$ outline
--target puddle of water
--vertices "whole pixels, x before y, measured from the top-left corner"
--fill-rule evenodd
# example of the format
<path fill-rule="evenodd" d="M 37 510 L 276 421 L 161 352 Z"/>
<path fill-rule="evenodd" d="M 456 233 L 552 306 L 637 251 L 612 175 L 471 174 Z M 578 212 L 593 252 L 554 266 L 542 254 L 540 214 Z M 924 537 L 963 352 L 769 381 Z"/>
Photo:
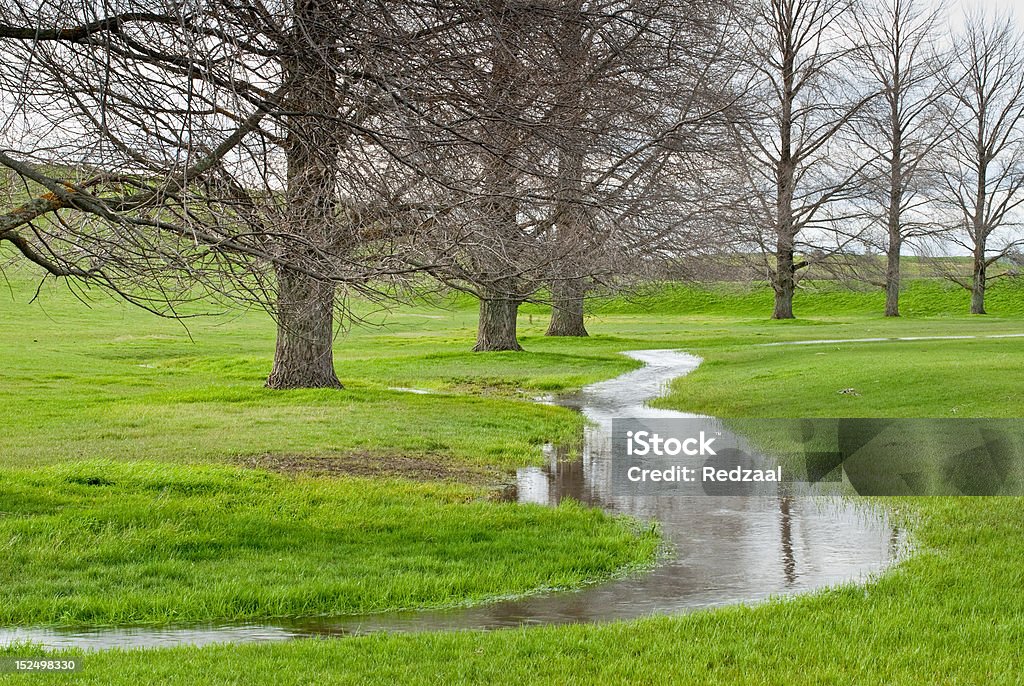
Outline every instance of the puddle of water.
<path fill-rule="evenodd" d="M 1003 339 L 1024 338 L 1024 334 L 1013 333 L 1011 334 L 983 335 L 957 335 L 935 336 L 920 336 L 880 338 L 830 339 L 825 339 L 794 341 L 787 341 L 757 344 L 757 347 L 803 346 L 812 346 L 826 344 L 848 344 L 886 342 L 901 342 L 946 341 L 989 339 Z"/>
<path fill-rule="evenodd" d="M 415 394 L 420 395 L 426 395 L 435 394 L 436 391 L 429 389 L 423 389 L 404 387 L 389 387 L 388 390 L 399 392 Z"/>
<path fill-rule="evenodd" d="M 77 629 L 53 628 L 30 628 L 0 629 L 0 646 L 30 642 L 51 649 L 77 648 L 89 651 L 116 648 L 159 648 L 186 645 L 200 646 L 221 643 L 260 643 L 287 640 L 302 637 L 300 633 L 282 627 L 258 625 L 234 625 L 228 626 L 207 624 L 187 627 L 90 627 Z"/>
<path fill-rule="evenodd" d="M 580 591 L 554 593 L 466 608 L 282 621 L 269 625 L 63 629 L 0 629 L 0 645 L 27 640 L 52 648 L 149 648 L 188 644 L 272 642 L 302 637 L 444 630 L 494 629 L 530 625 L 610 621 L 677 613 L 726 604 L 758 601 L 773 596 L 804 592 L 849 581 L 861 581 L 892 563 L 903 549 L 902 535 L 881 517 L 840 498 L 618 496 L 611 492 L 610 420 L 617 417 L 681 418 L 695 415 L 646 407 L 645 402 L 662 394 L 670 381 L 699 367 L 700 358 L 674 351 L 657 350 L 626 353 L 647 366 L 616 378 L 586 387 L 580 393 L 553 401 L 580 411 L 594 424 L 586 429 L 582 456 L 568 461 L 563 451 L 549 445 L 547 466 L 519 470 L 514 496 L 519 502 L 553 505 L 568 497 L 613 513 L 629 514 L 659 524 L 672 552 L 650 572 L 591 586 Z"/>

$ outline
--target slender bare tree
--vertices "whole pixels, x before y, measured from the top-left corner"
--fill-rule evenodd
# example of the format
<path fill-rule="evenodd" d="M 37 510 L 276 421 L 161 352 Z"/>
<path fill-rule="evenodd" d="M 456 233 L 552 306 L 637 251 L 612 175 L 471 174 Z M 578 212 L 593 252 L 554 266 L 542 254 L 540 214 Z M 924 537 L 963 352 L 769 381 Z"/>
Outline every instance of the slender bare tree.
<path fill-rule="evenodd" d="M 1016 25 L 1008 18 L 995 19 L 979 13 L 970 17 L 962 35 L 958 37 L 947 77 L 952 93 L 950 104 L 954 126 L 944 153 L 942 172 L 945 202 L 954 215 L 954 240 L 972 255 L 972 270 L 969 280 L 952 273 L 949 277 L 971 291 L 971 314 L 985 314 L 986 288 L 991 278 L 988 271 L 993 264 L 1022 245 L 1019 211 L 1024 199 L 1024 42 Z"/>
<path fill-rule="evenodd" d="M 864 72 L 869 88 L 881 94 L 862 111 L 850 131 L 858 151 L 868 157 L 860 181 L 868 191 L 869 214 L 883 229 L 879 247 L 885 254 L 885 274 L 883 284 L 886 293 L 885 316 L 898 317 L 901 283 L 901 257 L 905 243 L 926 236 L 933 236 L 941 231 L 940 223 L 936 221 L 934 203 L 937 181 L 932 164 L 936 148 L 948 135 L 949 121 L 939 104 L 949 91 L 950 84 L 939 76 L 951 56 L 938 45 L 940 23 L 946 17 L 944 8 L 914 0 L 878 0 L 857 6 L 855 11 L 858 40 L 863 43 Z"/>
<path fill-rule="evenodd" d="M 758 218 L 750 237 L 766 258 L 764 266 L 775 293 L 773 319 L 793 319 L 793 298 L 801 270 L 810 265 L 814 254 L 826 255 L 821 243 L 827 235 L 841 247 L 849 244 L 853 230 L 846 227 L 861 215 L 849 202 L 861 192 L 854 182 L 860 171 L 854 166 L 852 172 L 836 161 L 845 151 L 837 143 L 837 136 L 871 99 L 844 79 L 856 47 L 848 38 L 852 0 L 760 0 L 753 3 L 744 58 L 748 82 L 742 86 L 748 93 L 746 116 L 738 119 L 735 126 L 736 141 L 745 153 L 746 194 L 750 205 L 749 215 Z"/>

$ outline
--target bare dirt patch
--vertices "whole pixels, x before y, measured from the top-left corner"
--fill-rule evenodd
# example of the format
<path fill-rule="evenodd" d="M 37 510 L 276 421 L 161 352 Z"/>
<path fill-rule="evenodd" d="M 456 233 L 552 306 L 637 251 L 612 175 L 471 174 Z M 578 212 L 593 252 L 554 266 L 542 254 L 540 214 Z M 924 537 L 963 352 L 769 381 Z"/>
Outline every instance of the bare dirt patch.
<path fill-rule="evenodd" d="M 349 476 L 384 479 L 395 478 L 422 482 L 433 481 L 452 481 L 496 489 L 501 488 L 511 480 L 511 476 L 500 470 L 461 464 L 441 456 L 408 456 L 363 452 L 359 451 L 325 456 L 312 456 L 288 454 L 265 454 L 240 458 L 237 462 L 244 467 L 291 475 L 334 477 Z"/>

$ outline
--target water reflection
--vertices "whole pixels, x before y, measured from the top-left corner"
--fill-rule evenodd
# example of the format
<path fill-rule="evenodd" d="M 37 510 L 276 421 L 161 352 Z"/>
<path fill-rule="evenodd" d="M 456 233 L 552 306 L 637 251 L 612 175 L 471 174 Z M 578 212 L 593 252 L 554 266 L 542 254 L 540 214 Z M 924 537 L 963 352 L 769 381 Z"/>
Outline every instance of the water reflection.
<path fill-rule="evenodd" d="M 783 565 L 786 581 L 790 586 L 797 581 L 796 570 L 796 562 L 793 545 L 792 534 L 792 518 L 790 510 L 792 503 L 792 498 L 788 496 L 779 497 L 780 527 Z"/>
<path fill-rule="evenodd" d="M 737 497 L 622 496 L 613 491 L 611 473 L 611 423 L 614 418 L 684 418 L 696 415 L 646 407 L 646 402 L 662 394 L 668 381 L 688 373 L 700 365 L 700 358 L 673 351 L 642 351 L 629 354 L 647 366 L 611 380 L 590 386 L 579 394 L 558 403 L 580 410 L 593 424 L 585 430 L 582 454 L 572 460 L 561 448 L 549 446 L 547 466 L 520 470 L 517 481 L 518 501 L 554 505 L 567 496 L 610 512 L 627 514 L 659 523 L 664 537 L 672 545 L 672 554 L 649 574 L 603 585 L 574 594 L 572 602 L 588 620 L 621 619 L 653 614 L 674 613 L 728 603 L 755 601 L 776 595 L 807 591 L 865 577 L 886 567 L 898 554 L 903 538 L 878 515 L 839 498 L 798 498 L 785 491 L 776 496 Z M 547 597 L 543 602 L 558 603 L 558 597 Z"/>

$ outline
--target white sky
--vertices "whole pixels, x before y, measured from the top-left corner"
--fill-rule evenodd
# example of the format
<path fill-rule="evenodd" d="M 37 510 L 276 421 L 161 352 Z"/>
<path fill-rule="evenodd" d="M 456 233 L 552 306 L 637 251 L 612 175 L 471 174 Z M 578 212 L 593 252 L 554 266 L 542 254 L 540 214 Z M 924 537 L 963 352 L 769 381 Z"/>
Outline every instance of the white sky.
<path fill-rule="evenodd" d="M 983 10 L 987 12 L 1012 13 L 1019 19 L 1024 18 L 1024 0 L 946 0 L 946 5 L 950 11 L 952 21 L 957 23 L 961 22 L 964 15 L 968 12 Z M 941 4 L 941 0 L 930 0 L 936 5 Z"/>

